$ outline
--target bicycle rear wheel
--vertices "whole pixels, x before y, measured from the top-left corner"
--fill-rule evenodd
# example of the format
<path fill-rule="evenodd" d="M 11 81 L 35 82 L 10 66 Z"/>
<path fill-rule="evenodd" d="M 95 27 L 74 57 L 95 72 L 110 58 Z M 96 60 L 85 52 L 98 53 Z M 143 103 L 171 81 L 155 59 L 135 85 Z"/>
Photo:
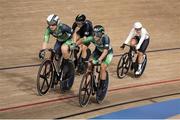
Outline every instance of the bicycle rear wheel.
<path fill-rule="evenodd" d="M 106 84 L 105 85 L 107 86 L 103 86 L 106 88 L 103 88 L 103 94 L 99 96 L 98 95 L 99 92 L 101 92 L 99 88 L 100 88 L 99 84 L 100 86 L 100 79 L 98 83 L 98 88 L 96 94 L 96 100 L 98 104 L 101 104 L 104 100 L 107 94 L 109 82 L 109 75 L 107 71 L 106 72 Z"/>
<path fill-rule="evenodd" d="M 118 79 L 119 78 L 121 79 L 124 78 L 129 70 L 130 63 L 128 53 L 124 53 L 126 54 L 123 54 L 118 63 L 117 69 L 116 73 L 117 72 Z"/>
<path fill-rule="evenodd" d="M 69 61 L 69 62 L 64 65 L 63 64 L 63 69 L 61 75 L 62 77 L 62 81 L 60 81 L 60 88 L 61 92 L 65 91 L 66 90 L 70 90 L 72 87 L 74 82 L 75 76 L 75 70 L 74 63 L 71 61 Z"/>
<path fill-rule="evenodd" d="M 44 60 L 40 66 L 39 69 L 37 76 L 37 89 L 38 95 L 42 95 L 46 94 L 50 87 L 52 83 L 53 75 L 53 66 L 51 60 Z"/>
<path fill-rule="evenodd" d="M 79 90 L 79 103 L 81 107 L 85 107 L 89 102 L 91 94 L 92 94 L 92 87 L 91 89 L 92 85 L 92 78 L 93 80 L 92 75 L 87 73 L 87 74 L 84 75 L 81 82 Z"/>

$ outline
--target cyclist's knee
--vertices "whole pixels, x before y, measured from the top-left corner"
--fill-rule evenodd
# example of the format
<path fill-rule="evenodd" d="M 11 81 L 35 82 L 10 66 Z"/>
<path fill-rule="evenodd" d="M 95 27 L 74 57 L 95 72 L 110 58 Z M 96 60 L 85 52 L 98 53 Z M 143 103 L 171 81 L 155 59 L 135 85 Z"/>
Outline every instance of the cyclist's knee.
<path fill-rule="evenodd" d="M 106 71 L 107 67 L 107 65 L 103 63 L 101 65 L 101 69 L 104 73 Z"/>
<path fill-rule="evenodd" d="M 134 38 L 132 39 L 131 40 L 130 45 L 133 46 L 135 46 L 137 44 L 137 40 Z"/>
<path fill-rule="evenodd" d="M 139 51 L 137 51 L 138 55 L 143 56 L 145 54 L 143 52 Z"/>
<path fill-rule="evenodd" d="M 69 47 L 66 45 L 62 45 L 61 49 L 62 53 L 68 53 Z"/>
<path fill-rule="evenodd" d="M 68 59 L 69 55 L 69 49 L 68 45 L 62 45 L 61 50 L 64 58 L 67 59 Z"/>

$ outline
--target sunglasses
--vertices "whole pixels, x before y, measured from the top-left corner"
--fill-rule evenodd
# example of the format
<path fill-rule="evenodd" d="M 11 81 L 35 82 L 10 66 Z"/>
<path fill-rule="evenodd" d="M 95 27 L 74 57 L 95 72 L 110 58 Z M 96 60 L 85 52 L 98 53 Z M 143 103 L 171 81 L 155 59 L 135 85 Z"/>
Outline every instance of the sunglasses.
<path fill-rule="evenodd" d="M 135 28 L 136 31 L 141 31 L 141 28 Z"/>
<path fill-rule="evenodd" d="M 94 36 L 101 38 L 102 34 L 101 32 L 94 32 Z"/>

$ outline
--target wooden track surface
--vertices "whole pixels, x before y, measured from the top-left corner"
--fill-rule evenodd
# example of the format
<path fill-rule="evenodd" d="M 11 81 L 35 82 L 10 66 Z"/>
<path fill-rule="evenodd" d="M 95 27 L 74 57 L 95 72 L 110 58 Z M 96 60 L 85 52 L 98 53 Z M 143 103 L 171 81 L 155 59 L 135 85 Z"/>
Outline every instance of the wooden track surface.
<path fill-rule="evenodd" d="M 1 38 L 0 47 L 0 68 L 6 68 L 15 66 L 32 65 L 39 64 L 38 55 L 43 40 L 43 36 L 46 25 L 46 18 L 49 14 L 54 13 L 58 14 L 63 22 L 71 26 L 76 15 L 80 13 L 85 13 L 90 21 L 91 19 L 94 24 L 101 24 L 105 27 L 107 34 L 110 36 L 115 55 L 121 54 L 125 51 L 118 50 L 119 46 L 123 43 L 131 28 L 133 23 L 138 20 L 141 21 L 151 35 L 151 40 L 147 51 L 154 50 L 172 48 L 180 48 L 179 34 L 180 32 L 180 0 L 133 0 L 129 1 L 125 0 L 90 0 L 92 1 L 84 0 L 43 0 L 39 1 L 35 0 L 28 1 L 24 0 L 0 0 L 0 34 Z M 37 66 L 20 68 L 14 69 L 0 70 L 0 118 L 57 118 L 94 109 L 118 103 L 141 99 L 156 96 L 180 92 L 180 49 L 151 52 L 147 53 L 148 57 L 148 64 L 145 73 L 141 78 L 135 79 L 131 75 L 126 77 L 123 79 L 118 79 L 116 73 L 116 68 L 119 58 L 115 56 L 109 69 L 111 79 L 109 89 L 108 95 L 104 103 L 100 105 L 92 101 L 85 109 L 79 106 L 77 97 L 79 86 L 82 76 L 77 76 L 73 87 L 71 91 L 64 94 L 59 94 L 59 88 L 55 91 L 51 91 L 47 94 L 43 96 L 37 96 L 36 91 L 36 79 L 38 68 Z M 179 94 L 167 97 L 157 98 L 124 105 L 76 116 L 72 116 L 72 118 L 90 118 L 98 115 L 136 106 L 154 103 L 151 101 L 156 101 L 156 102 L 174 98 L 180 98 Z M 55 40 L 52 37 L 49 46 L 52 48 Z"/>

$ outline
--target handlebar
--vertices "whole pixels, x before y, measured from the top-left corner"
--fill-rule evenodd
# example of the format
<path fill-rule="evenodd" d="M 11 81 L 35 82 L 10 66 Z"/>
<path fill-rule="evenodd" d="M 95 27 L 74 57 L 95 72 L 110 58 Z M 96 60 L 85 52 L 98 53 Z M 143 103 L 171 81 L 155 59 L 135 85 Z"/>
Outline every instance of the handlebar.
<path fill-rule="evenodd" d="M 94 66 L 100 66 L 101 64 L 100 63 L 94 64 L 93 64 L 92 60 L 88 60 L 90 61 L 85 61 L 85 63 L 90 63 Z"/>
<path fill-rule="evenodd" d="M 134 50 L 136 54 L 137 51 L 136 48 L 130 45 L 126 44 L 123 45 L 130 47 L 130 48 L 133 52 Z"/>

